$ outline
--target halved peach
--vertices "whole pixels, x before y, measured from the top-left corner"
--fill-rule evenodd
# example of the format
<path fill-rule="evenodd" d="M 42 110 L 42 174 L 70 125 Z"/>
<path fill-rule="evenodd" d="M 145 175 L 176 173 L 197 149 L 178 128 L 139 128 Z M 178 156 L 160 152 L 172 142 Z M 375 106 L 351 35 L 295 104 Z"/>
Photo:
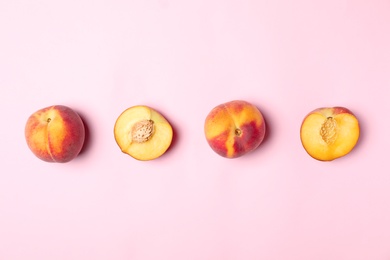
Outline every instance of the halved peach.
<path fill-rule="evenodd" d="M 344 107 L 328 107 L 324 108 L 318 108 L 309 113 L 303 120 L 300 131 L 300 136 L 303 147 L 310 156 L 321 161 L 331 161 L 346 155 L 354 148 L 358 141 L 360 132 L 359 122 L 353 113 L 348 109 Z"/>
<path fill-rule="evenodd" d="M 173 136 L 173 131 L 169 122 L 157 111 L 150 107 L 142 105 L 138 105 L 129 108 L 122 112 L 116 121 L 114 128 L 114 136 L 116 141 L 122 152 L 129 155 L 138 160 L 144 161 L 156 159 L 165 153 L 171 144 Z"/>

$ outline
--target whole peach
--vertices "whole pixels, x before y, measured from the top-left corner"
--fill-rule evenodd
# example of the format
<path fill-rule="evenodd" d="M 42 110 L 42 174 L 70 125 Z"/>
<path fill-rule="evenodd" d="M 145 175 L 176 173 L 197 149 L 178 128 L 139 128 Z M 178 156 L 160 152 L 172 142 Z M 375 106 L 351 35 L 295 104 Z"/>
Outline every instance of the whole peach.
<path fill-rule="evenodd" d="M 236 100 L 221 104 L 212 109 L 206 118 L 204 128 L 206 139 L 211 148 L 219 155 L 228 158 L 236 158 L 244 155 L 256 149 L 262 142 L 264 138 L 266 130 L 266 127 L 263 116 L 257 107 L 250 103 L 242 100 Z"/>
<path fill-rule="evenodd" d="M 37 157 L 46 162 L 54 162 L 63 163 L 68 162 L 75 158 L 80 152 L 83 146 L 85 138 L 85 130 L 83 122 L 79 115 L 72 109 L 66 106 L 60 105 L 55 105 L 41 109 L 33 113 L 28 119 L 25 128 L 25 137 L 29 148 Z"/>

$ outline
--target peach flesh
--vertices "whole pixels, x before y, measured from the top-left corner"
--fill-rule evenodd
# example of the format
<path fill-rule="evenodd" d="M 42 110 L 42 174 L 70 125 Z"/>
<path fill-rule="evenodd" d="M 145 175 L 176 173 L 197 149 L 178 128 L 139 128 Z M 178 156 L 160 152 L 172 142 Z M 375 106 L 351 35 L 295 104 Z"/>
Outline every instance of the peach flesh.
<path fill-rule="evenodd" d="M 146 161 L 155 159 L 163 155 L 167 151 L 171 144 L 173 136 L 173 131 L 171 126 L 167 120 L 158 112 L 152 108 L 147 106 L 139 105 L 138 106 L 134 106 L 127 109 L 117 118 L 114 128 L 114 136 L 117 143 L 123 153 L 127 154 L 136 159 L 142 161 Z"/>
<path fill-rule="evenodd" d="M 348 109 L 344 107 L 333 107 L 329 108 L 322 108 L 316 109 L 309 113 L 303 120 L 301 128 L 301 141 L 304 148 L 309 155 L 315 159 L 322 161 L 330 161 L 344 156 L 351 152 L 358 141 L 360 132 L 359 122 L 353 113 Z"/>

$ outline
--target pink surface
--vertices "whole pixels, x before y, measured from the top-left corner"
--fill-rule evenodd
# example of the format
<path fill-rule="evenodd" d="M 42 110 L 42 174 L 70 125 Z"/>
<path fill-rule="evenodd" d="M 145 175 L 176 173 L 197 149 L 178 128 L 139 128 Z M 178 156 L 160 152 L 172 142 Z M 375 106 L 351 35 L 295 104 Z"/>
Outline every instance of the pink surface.
<path fill-rule="evenodd" d="M 326 1 L 250 1 L 216 0 L 182 1 L 177 0 L 91 1 L 84 0 L 58 1 L 0 1 L 0 109 L 2 113 L 0 133 L 0 260 L 94 260 L 121 259 L 146 260 L 260 259 L 275 260 L 385 260 L 390 259 L 390 196 L 389 152 L 390 106 L 390 1 L 361 1 L 334 0 Z M 29 150 L 24 139 L 24 126 L 29 115 L 39 109 L 54 104 L 68 105 L 79 112 L 87 126 L 88 138 L 82 154 L 68 164 L 50 164 L 39 160 Z M 220 157 L 209 148 L 203 133 L 204 118 L 214 106 L 234 99 L 244 99 L 256 105 L 264 114 L 269 132 L 265 141 L 256 151 L 244 157 L 230 160 Z M 347 156 L 329 163 L 314 161 L 303 149 L 298 135 L 303 117 L 314 108 L 335 105 L 351 108 L 361 122 L 361 139 L 354 151 Z M 121 153 L 113 138 L 113 126 L 117 116 L 125 109 L 138 104 L 150 105 L 163 113 L 175 129 L 175 140 L 168 153 L 155 161 L 141 162 Z"/>

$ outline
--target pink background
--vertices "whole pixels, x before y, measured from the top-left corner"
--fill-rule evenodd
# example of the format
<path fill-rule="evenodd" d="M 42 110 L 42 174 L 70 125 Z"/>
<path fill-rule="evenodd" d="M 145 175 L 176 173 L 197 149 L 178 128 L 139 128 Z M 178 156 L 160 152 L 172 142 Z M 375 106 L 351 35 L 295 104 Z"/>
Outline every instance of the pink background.
<path fill-rule="evenodd" d="M 113 0 L 81 0 L 55 1 L 1 0 L 0 5 L 0 105 L 1 116 L 0 139 L 0 260 L 100 260 L 115 259 L 153 260 L 254 259 L 281 260 L 390 260 L 390 173 L 389 169 L 390 123 L 390 2 L 386 0 L 275 1 L 233 0 Z M 41 108 L 55 104 L 67 105 L 79 112 L 87 126 L 88 137 L 82 154 L 68 164 L 53 164 L 40 161 L 29 151 L 24 138 L 24 126 L 29 115 Z M 243 99 L 253 103 L 264 113 L 269 135 L 257 150 L 247 156 L 232 160 L 220 157 L 211 150 L 204 137 L 203 126 L 205 117 L 214 106 L 235 99 Z M 299 129 L 304 116 L 317 107 L 338 105 L 350 108 L 361 121 L 361 139 L 354 151 L 341 159 L 327 163 L 314 160 L 303 150 L 299 137 Z M 172 147 L 164 156 L 154 161 L 140 162 L 122 153 L 114 141 L 113 126 L 118 115 L 128 107 L 140 104 L 149 105 L 160 111 L 173 125 L 176 135 Z"/>

